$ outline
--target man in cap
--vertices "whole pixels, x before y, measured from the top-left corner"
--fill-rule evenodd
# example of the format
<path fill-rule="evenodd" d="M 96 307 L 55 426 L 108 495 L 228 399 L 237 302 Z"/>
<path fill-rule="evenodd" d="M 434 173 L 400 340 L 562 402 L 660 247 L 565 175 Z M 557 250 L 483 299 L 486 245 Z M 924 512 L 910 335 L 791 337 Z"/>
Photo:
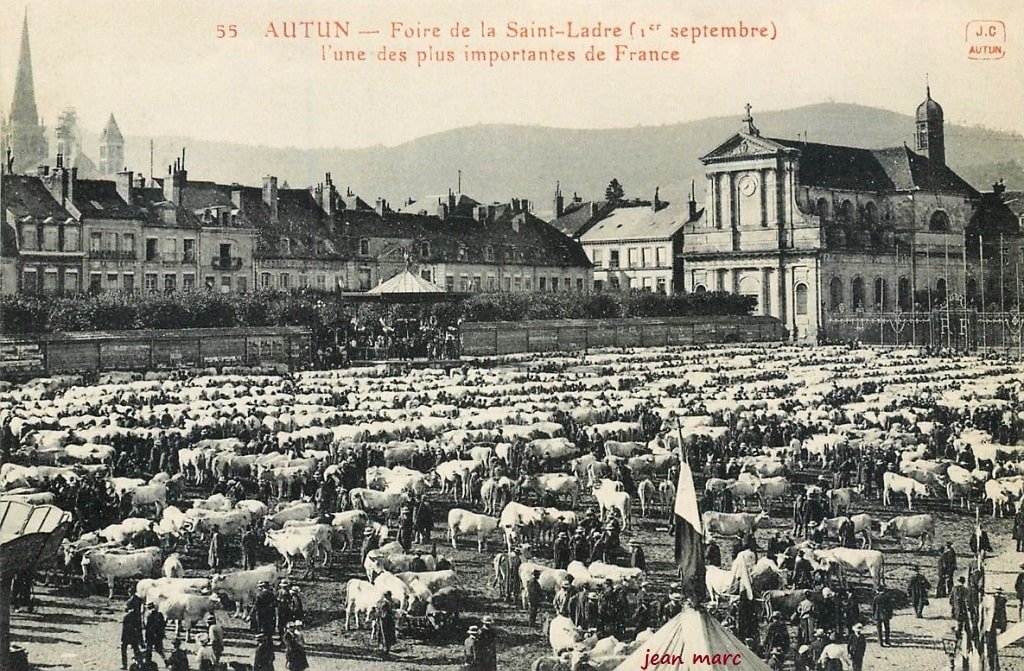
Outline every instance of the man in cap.
<path fill-rule="evenodd" d="M 162 613 L 156 607 L 152 602 L 147 604 L 147 610 L 144 621 L 145 659 L 151 661 L 153 652 L 157 652 L 166 665 L 167 661 L 164 650 L 164 639 L 165 635 L 166 621 Z"/>
<path fill-rule="evenodd" d="M 542 596 L 542 590 L 539 582 L 539 578 L 541 574 L 541 570 L 533 570 L 532 573 L 525 586 L 527 601 L 529 612 L 529 623 L 531 627 L 536 625 L 536 618 L 540 607 Z"/>
<path fill-rule="evenodd" d="M 683 595 L 678 592 L 672 592 L 669 596 L 669 600 L 663 609 L 662 618 L 663 622 L 667 622 L 681 612 L 683 604 Z"/>
<path fill-rule="evenodd" d="M 497 671 L 497 655 L 496 651 L 497 643 L 496 636 L 497 634 L 493 627 L 493 618 L 490 616 L 483 616 L 478 637 L 479 643 L 479 649 L 480 665 L 481 671 Z"/>
<path fill-rule="evenodd" d="M 464 642 L 464 668 L 468 671 L 482 671 L 479 638 L 479 627 L 475 625 L 468 627 L 467 633 L 467 637 Z"/>
<path fill-rule="evenodd" d="M 855 623 L 852 627 L 850 635 L 847 644 L 848 651 L 853 664 L 853 671 L 861 671 L 866 648 L 866 638 L 863 633 L 863 629 L 861 623 Z"/>
<path fill-rule="evenodd" d="M 762 645 L 762 649 L 767 650 L 780 650 L 782 654 L 789 653 L 791 642 L 786 624 L 782 621 L 781 616 L 777 611 L 771 614 Z"/>
<path fill-rule="evenodd" d="M 929 582 L 920 571 L 920 567 L 915 564 L 913 568 L 914 572 L 908 584 L 908 596 L 910 597 L 914 610 L 916 619 L 923 617 L 923 608 L 928 602 L 927 598 L 931 587 Z"/>
<path fill-rule="evenodd" d="M 993 599 L 992 629 L 997 633 L 1002 633 L 1006 631 L 1008 625 L 1007 612 L 1007 599 L 1002 587 L 997 587 Z"/>
<path fill-rule="evenodd" d="M 563 570 L 567 568 L 571 558 L 571 549 L 568 533 L 564 531 L 560 531 L 553 545 L 553 560 L 556 569 Z"/>
<path fill-rule="evenodd" d="M 257 594 L 254 600 L 250 620 L 252 629 L 257 632 L 270 635 L 276 630 L 276 613 L 277 601 L 269 582 L 261 579 L 258 584 Z"/>
<path fill-rule="evenodd" d="M 880 646 L 885 647 L 891 646 L 890 637 L 890 622 L 892 618 L 894 609 L 891 597 L 886 589 L 878 588 L 872 602 L 872 613 L 876 626 L 877 633 Z"/>
<path fill-rule="evenodd" d="M 573 581 L 573 576 L 566 575 L 557 589 L 552 602 L 556 614 L 565 617 L 571 618 L 572 610 L 572 597 L 574 596 Z"/>

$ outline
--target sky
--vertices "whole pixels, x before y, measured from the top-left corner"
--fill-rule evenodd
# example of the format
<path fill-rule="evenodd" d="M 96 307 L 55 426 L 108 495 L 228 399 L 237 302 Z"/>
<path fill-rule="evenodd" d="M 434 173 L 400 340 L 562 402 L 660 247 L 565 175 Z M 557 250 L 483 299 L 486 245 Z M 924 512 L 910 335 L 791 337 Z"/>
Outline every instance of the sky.
<path fill-rule="evenodd" d="M 949 122 L 1024 133 L 1024 66 L 1024 4 L 1018 0 L 918 1 L 860 0 L 694 1 L 690 2 L 574 0 L 540 2 L 348 0 L 344 1 L 184 0 L 6 0 L 0 4 L 0 110 L 9 113 L 24 11 L 28 12 L 37 101 L 43 121 L 51 126 L 62 108 L 73 105 L 84 128 L 99 131 L 112 111 L 126 136 L 176 136 L 285 147 L 358 147 L 395 144 L 449 129 L 480 124 L 507 123 L 573 128 L 605 128 L 668 124 L 709 117 L 742 114 L 745 101 L 757 109 L 783 109 L 828 101 L 854 103 L 908 113 L 922 100 L 926 74 Z M 643 37 L 516 39 L 504 37 L 507 23 L 586 27 L 660 26 Z M 573 49 L 578 59 L 572 63 L 484 64 L 459 61 L 466 46 L 487 51 Z M 672 26 L 735 24 L 770 26 L 776 39 L 702 39 L 695 43 L 669 35 Z M 316 20 L 350 21 L 350 37 L 298 39 L 266 37 L 268 23 Z M 973 39 L 1002 45 L 1003 59 L 969 60 L 967 26 L 971 20 L 1002 20 L 1008 35 Z M 385 45 L 415 58 L 416 50 L 455 51 L 456 63 L 379 63 L 375 55 Z M 632 49 L 678 50 L 679 62 L 615 62 L 615 44 Z M 442 37 L 390 37 L 392 21 L 441 29 Z M 340 50 L 365 50 L 367 62 L 322 60 L 324 44 Z M 591 63 L 582 58 L 590 45 L 607 52 L 609 60 Z M 455 21 L 471 28 L 471 38 L 449 37 Z M 481 21 L 497 28 L 497 38 L 479 38 Z M 235 26 L 239 36 L 217 39 L 217 26 Z M 380 30 L 379 34 L 356 35 L 357 30 Z"/>

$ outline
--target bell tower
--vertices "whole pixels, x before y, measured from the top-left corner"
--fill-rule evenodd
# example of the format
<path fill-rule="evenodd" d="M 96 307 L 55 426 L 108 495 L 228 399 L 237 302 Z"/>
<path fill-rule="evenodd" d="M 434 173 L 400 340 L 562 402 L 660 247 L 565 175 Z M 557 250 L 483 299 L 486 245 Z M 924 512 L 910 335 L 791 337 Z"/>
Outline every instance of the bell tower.
<path fill-rule="evenodd" d="M 44 128 L 39 120 L 35 97 L 27 16 L 27 10 L 23 20 L 20 50 L 10 114 L 2 130 L 5 148 L 10 150 L 14 160 L 13 169 L 14 173 L 23 173 L 35 170 L 37 166 L 46 160 L 48 153 L 48 144 Z"/>
<path fill-rule="evenodd" d="M 917 108 L 916 117 L 915 150 L 929 158 L 931 164 L 935 166 L 945 166 L 945 160 L 943 111 L 941 106 L 930 97 L 930 86 L 926 84 L 926 98 Z"/>

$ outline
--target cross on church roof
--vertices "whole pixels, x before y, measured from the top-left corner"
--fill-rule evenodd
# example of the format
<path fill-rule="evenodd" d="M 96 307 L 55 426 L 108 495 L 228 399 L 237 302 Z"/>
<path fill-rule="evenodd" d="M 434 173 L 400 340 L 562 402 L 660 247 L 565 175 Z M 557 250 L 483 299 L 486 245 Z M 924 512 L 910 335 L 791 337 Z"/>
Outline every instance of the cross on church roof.
<path fill-rule="evenodd" d="M 751 112 L 752 106 L 749 102 L 745 104 L 746 116 L 743 120 L 745 127 L 743 131 L 746 134 L 754 136 L 759 136 L 760 132 L 754 124 Z"/>
<path fill-rule="evenodd" d="M 745 121 L 752 121 L 751 113 L 752 107 L 752 106 L 749 102 L 745 104 L 746 116 L 744 120 Z"/>

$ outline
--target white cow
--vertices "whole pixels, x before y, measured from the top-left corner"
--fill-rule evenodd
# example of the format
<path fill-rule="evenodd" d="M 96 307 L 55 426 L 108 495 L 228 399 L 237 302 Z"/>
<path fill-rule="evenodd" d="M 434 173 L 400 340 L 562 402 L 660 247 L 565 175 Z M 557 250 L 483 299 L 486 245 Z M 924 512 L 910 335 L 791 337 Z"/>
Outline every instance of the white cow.
<path fill-rule="evenodd" d="M 460 534 L 466 534 L 475 535 L 477 539 L 478 553 L 483 551 L 487 537 L 497 529 L 499 522 L 498 518 L 472 512 L 459 508 L 454 508 L 449 511 L 448 518 L 449 535 L 453 548 L 457 548 L 457 539 Z"/>
<path fill-rule="evenodd" d="M 257 595 L 259 583 L 264 580 L 273 585 L 277 582 L 279 575 L 277 566 L 273 564 L 267 564 L 253 569 L 243 570 L 225 574 L 215 574 L 210 579 L 210 585 L 213 592 L 227 594 L 236 605 L 234 617 L 246 617 L 249 607 Z"/>
<path fill-rule="evenodd" d="M 156 607 L 163 615 L 167 622 L 175 621 L 175 638 L 179 637 L 181 628 L 186 632 L 185 641 L 190 640 L 190 631 L 193 625 L 197 622 L 203 621 L 207 615 L 213 613 L 223 605 L 216 594 L 206 595 L 187 592 L 180 592 L 167 595 Z"/>
<path fill-rule="evenodd" d="M 149 547 L 136 550 L 95 549 L 87 550 L 82 556 L 82 578 L 85 583 L 90 574 L 108 583 L 108 598 L 112 598 L 116 578 L 146 577 L 159 575 L 162 560 L 160 547 Z"/>
<path fill-rule="evenodd" d="M 508 550 L 511 551 L 514 543 L 520 539 L 524 530 L 534 530 L 543 522 L 545 512 L 543 508 L 526 506 L 513 500 L 505 506 L 499 518 L 499 523 L 505 534 Z"/>
<path fill-rule="evenodd" d="M 628 492 L 621 491 L 621 483 L 603 478 L 599 485 L 593 487 L 593 493 L 598 502 L 601 519 L 605 520 L 613 510 L 617 512 L 622 520 L 624 530 L 629 530 L 631 519 L 631 497 Z"/>
<path fill-rule="evenodd" d="M 297 533 L 293 530 L 269 530 L 266 534 L 266 545 L 273 548 L 285 559 L 286 569 L 290 574 L 297 559 L 302 558 L 307 564 L 306 577 L 315 576 L 315 561 L 322 554 L 321 544 L 313 533 Z"/>
<path fill-rule="evenodd" d="M 883 476 L 883 501 L 884 505 L 891 505 L 891 493 L 903 494 L 907 497 L 908 507 L 908 511 L 912 510 L 912 499 L 914 495 L 923 497 L 929 495 L 929 490 L 927 486 L 912 479 L 892 472 L 886 472 Z"/>
<path fill-rule="evenodd" d="M 920 514 L 918 515 L 894 517 L 882 525 L 881 532 L 882 536 L 890 535 L 896 537 L 899 541 L 902 550 L 904 538 L 920 538 L 919 549 L 924 549 L 926 540 L 930 547 L 934 547 L 936 522 L 935 518 L 929 514 Z"/>
<path fill-rule="evenodd" d="M 768 518 L 768 514 L 764 512 L 758 513 L 725 513 L 713 511 L 706 511 L 702 517 L 703 526 L 707 533 L 717 533 L 728 536 L 733 535 L 741 537 L 757 528 L 761 520 Z"/>
<path fill-rule="evenodd" d="M 841 579 L 845 580 L 843 574 L 845 570 L 868 573 L 872 579 L 875 589 L 885 584 L 884 565 L 884 556 L 880 551 L 864 549 L 853 549 L 837 547 L 825 550 L 815 550 L 814 555 L 818 561 L 825 562 L 830 568 L 838 570 Z"/>
<path fill-rule="evenodd" d="M 573 508 L 577 508 L 579 493 L 579 482 L 576 476 L 560 473 L 547 473 L 536 475 L 525 475 L 519 485 L 520 491 L 526 490 L 535 492 L 541 500 L 546 495 L 554 498 L 567 497 Z"/>
<path fill-rule="evenodd" d="M 180 578 L 184 577 L 184 568 L 178 553 L 172 553 L 164 560 L 161 573 L 164 577 L 173 578 Z"/>

